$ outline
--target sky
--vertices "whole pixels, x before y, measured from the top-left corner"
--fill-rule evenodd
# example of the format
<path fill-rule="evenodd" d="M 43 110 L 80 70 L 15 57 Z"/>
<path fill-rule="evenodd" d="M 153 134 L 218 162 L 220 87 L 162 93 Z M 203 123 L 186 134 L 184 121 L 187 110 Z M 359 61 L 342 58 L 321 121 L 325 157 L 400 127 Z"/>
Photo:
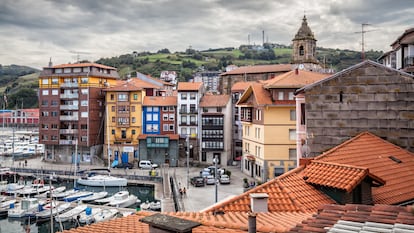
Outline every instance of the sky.
<path fill-rule="evenodd" d="M 364 27 L 364 50 L 390 51 L 390 45 L 407 29 L 414 27 L 414 1 L 410 0 L 121 0 L 47 0 L 0 0 L 0 64 L 4 65 L 17 64 L 40 69 L 47 66 L 50 58 L 54 65 L 75 62 L 79 59 L 92 61 L 135 52 L 156 52 L 167 47 L 171 52 L 182 52 L 191 47 L 196 50 L 205 50 L 210 48 L 237 47 L 243 44 L 263 44 L 263 30 L 265 42 L 290 45 L 301 24 L 303 16 L 307 15 L 308 23 L 316 38 L 318 47 L 341 49 L 361 50 L 362 34 L 362 24 L 369 24 Z"/>

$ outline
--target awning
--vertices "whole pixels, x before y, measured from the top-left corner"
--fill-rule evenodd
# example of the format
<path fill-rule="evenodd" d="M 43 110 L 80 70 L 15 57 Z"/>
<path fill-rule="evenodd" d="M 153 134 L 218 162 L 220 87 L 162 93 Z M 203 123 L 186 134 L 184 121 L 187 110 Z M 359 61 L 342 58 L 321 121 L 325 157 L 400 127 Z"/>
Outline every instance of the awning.
<path fill-rule="evenodd" d="M 252 155 L 248 155 L 246 156 L 247 160 L 251 161 L 255 161 L 255 157 Z"/>

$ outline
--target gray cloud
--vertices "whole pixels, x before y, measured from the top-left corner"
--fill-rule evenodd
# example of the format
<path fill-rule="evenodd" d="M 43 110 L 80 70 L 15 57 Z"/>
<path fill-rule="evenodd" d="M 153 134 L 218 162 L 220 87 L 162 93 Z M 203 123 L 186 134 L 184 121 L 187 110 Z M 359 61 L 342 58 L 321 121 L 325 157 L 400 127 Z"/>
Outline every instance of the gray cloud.
<path fill-rule="evenodd" d="M 318 46 L 322 47 L 359 50 L 361 46 L 361 23 L 371 23 L 366 28 L 366 49 L 389 50 L 389 45 L 405 30 L 412 26 L 414 15 L 414 4 L 409 0 L 339 0 L 335 1 L 317 0 L 312 1 L 300 0 L 280 0 L 276 1 L 260 0 L 255 1 L 247 0 L 126 0 L 120 1 L 102 0 L 98 1 L 86 0 L 41 0 L 37 1 L 21 0 L 2 0 L 0 4 L 0 63 L 27 65 L 39 68 L 47 64 L 50 56 L 56 64 L 76 61 L 77 51 L 82 59 L 96 60 L 102 57 L 116 56 L 134 51 L 156 51 L 165 47 L 173 51 L 183 51 L 190 46 L 198 50 L 231 46 L 235 47 L 247 43 L 250 36 L 250 43 L 261 44 L 263 29 L 265 33 L 265 40 L 276 43 L 289 44 L 300 26 L 302 17 L 306 14 L 309 24 L 318 40 Z"/>

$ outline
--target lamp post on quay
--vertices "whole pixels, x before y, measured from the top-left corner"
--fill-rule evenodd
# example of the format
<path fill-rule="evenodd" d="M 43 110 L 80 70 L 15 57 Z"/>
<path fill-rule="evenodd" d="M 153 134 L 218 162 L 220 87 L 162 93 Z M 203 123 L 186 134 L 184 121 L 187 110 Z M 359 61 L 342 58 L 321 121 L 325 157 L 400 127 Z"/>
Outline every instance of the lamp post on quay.
<path fill-rule="evenodd" d="M 218 161 L 219 163 L 218 157 L 216 154 L 215 157 L 213 160 L 213 162 L 215 166 L 215 203 L 219 202 L 218 201 L 218 182 L 217 169 Z"/>
<path fill-rule="evenodd" d="M 186 141 L 186 155 L 187 171 L 187 189 L 189 189 L 189 183 L 190 182 L 189 178 L 190 180 L 189 175 L 189 138 L 187 134 Z"/>

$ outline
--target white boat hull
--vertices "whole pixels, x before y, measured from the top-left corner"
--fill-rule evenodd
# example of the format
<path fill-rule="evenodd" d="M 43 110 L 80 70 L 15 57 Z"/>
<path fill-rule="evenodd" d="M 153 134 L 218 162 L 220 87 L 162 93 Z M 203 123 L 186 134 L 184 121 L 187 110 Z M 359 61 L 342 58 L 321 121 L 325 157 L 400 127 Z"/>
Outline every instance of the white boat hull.
<path fill-rule="evenodd" d="M 94 176 L 85 178 L 79 178 L 77 181 L 78 184 L 86 186 L 108 187 L 120 187 L 127 186 L 127 180 L 128 179 L 115 177 L 111 176 L 98 175 Z"/>

